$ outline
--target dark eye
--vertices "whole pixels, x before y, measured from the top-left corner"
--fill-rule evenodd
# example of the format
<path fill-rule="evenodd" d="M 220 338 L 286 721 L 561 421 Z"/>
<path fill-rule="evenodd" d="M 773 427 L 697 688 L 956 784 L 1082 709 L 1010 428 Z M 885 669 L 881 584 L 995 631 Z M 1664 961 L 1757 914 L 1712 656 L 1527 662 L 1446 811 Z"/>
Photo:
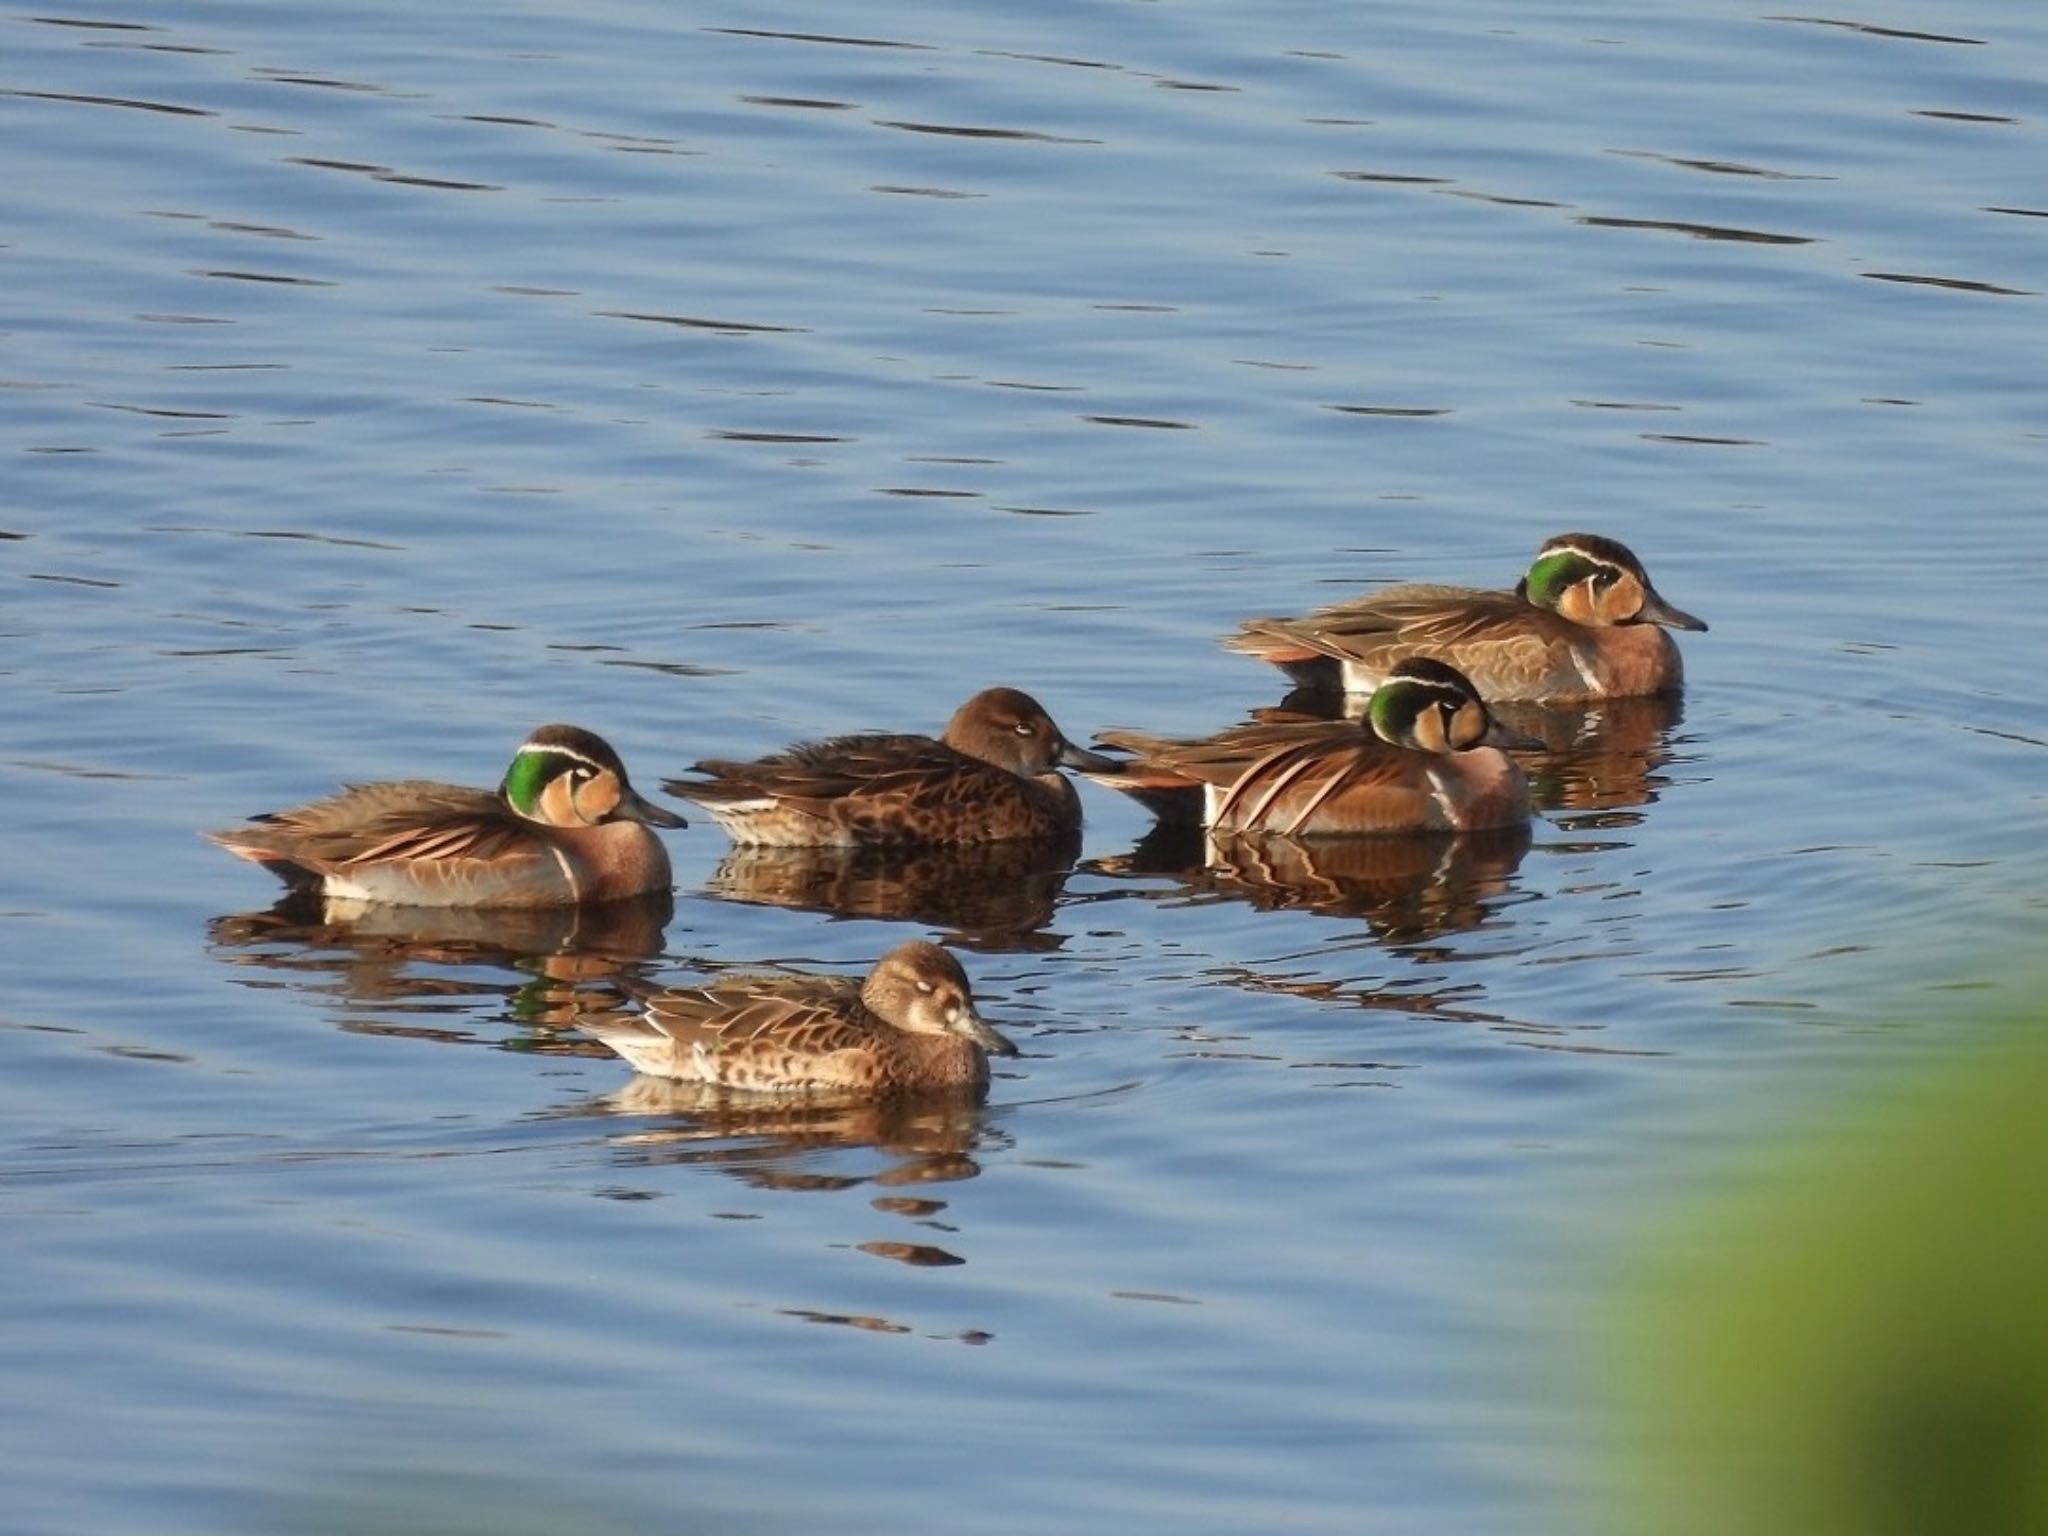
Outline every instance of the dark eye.
<path fill-rule="evenodd" d="M 928 981 L 921 980 L 916 983 L 916 990 L 921 994 L 930 995 L 934 990 L 933 984 Z"/>
<path fill-rule="evenodd" d="M 572 778 L 579 783 L 587 783 L 595 777 L 595 771 L 587 766 L 579 766 L 572 770 Z"/>
<path fill-rule="evenodd" d="M 1016 734 L 1023 736 L 1029 736 L 1033 734 L 1033 728 L 1029 722 L 1019 722 L 1014 728 Z"/>

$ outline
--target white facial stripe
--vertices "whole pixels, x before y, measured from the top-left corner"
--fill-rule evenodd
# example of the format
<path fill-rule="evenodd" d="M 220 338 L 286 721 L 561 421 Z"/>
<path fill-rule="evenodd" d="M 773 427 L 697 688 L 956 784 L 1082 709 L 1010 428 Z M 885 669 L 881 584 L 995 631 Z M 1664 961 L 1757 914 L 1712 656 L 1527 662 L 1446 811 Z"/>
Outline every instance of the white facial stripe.
<path fill-rule="evenodd" d="M 520 747 L 517 756 L 523 756 L 532 753 L 565 758 L 588 767 L 594 772 L 608 771 L 607 766 L 570 747 L 557 744 L 541 744 L 529 741 Z"/>
<path fill-rule="evenodd" d="M 1619 572 L 1623 567 L 1611 557 L 1595 553 L 1579 545 L 1567 542 L 1544 546 L 1539 558 L 1546 558 L 1558 554 L 1571 554 L 1602 568 Z"/>

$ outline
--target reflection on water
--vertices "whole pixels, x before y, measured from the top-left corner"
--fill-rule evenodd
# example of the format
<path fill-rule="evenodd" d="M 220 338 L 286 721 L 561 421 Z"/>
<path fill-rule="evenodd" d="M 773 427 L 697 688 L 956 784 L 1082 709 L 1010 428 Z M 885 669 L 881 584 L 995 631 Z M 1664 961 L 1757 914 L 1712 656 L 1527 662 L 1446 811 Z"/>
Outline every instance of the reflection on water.
<path fill-rule="evenodd" d="M 831 1244 L 913 1269 L 953 1269 L 966 1265 L 946 1198 L 895 1191 L 975 1180 L 984 1170 L 979 1154 L 1013 1150 L 1011 1140 L 988 1125 L 988 1112 L 972 1093 L 945 1093 L 863 1103 L 769 1101 L 707 1085 L 637 1075 L 621 1088 L 555 1113 L 567 1117 L 609 1116 L 651 1122 L 606 1137 L 607 1156 L 619 1166 L 646 1170 L 677 1166 L 715 1169 L 751 1189 L 778 1194 L 843 1194 L 865 1188 L 876 1190 L 866 1209 L 886 1224 L 866 1239 Z M 890 1335 L 909 1335 L 917 1330 L 892 1315 L 811 1307 L 783 1307 L 784 1317 Z M 932 1336 L 980 1345 L 993 1336 L 987 1328 L 973 1327 Z M 728 1219 L 758 1220 L 756 1212 L 726 1211 Z"/>
<path fill-rule="evenodd" d="M 1062 938 L 1046 931 L 1078 850 L 1078 838 L 924 847 L 790 848 L 742 845 L 731 848 L 707 883 L 711 893 L 734 900 L 820 912 L 841 917 L 903 921 L 941 930 L 947 941 L 974 949 L 998 951 L 1045 951 L 1059 948 Z"/>
<path fill-rule="evenodd" d="M 473 1012 L 479 999 L 500 999 L 504 1017 L 523 1028 L 567 1027 L 589 1011 L 616 1006 L 617 992 L 596 985 L 660 954 L 673 907 L 672 894 L 666 892 L 595 906 L 496 910 L 386 906 L 295 892 L 267 910 L 219 916 L 207 925 L 213 957 L 235 967 L 286 973 L 299 990 L 335 996 L 350 1005 L 403 1014 Z M 445 1040 L 474 1038 L 468 1030 L 367 1021 L 350 1017 L 342 1023 L 347 1030 Z M 598 1055 L 607 1053 L 543 1037 L 527 1048 Z"/>
<path fill-rule="evenodd" d="M 1652 805 L 1670 782 L 1661 770 L 1674 759 L 1675 732 L 1683 717 L 1683 699 L 1678 694 L 1610 699 L 1581 706 L 1497 705 L 1493 712 L 1511 727 L 1544 741 L 1544 751 L 1516 754 L 1529 776 L 1533 804 L 1541 811 L 1612 811 Z"/>
<path fill-rule="evenodd" d="M 977 1177 L 982 1168 L 972 1153 L 991 1138 L 984 1109 L 972 1094 L 928 1094 L 882 1101 L 836 1103 L 810 1096 L 789 1103 L 734 1093 L 706 1084 L 636 1075 L 620 1089 L 583 1102 L 561 1113 L 645 1118 L 668 1122 L 609 1135 L 606 1144 L 620 1161 L 636 1164 L 712 1164 L 756 1187 L 781 1190 L 846 1190 L 864 1185 L 893 1186 L 948 1182 Z M 863 1174 L 827 1173 L 799 1166 L 822 1151 L 872 1149 L 885 1161 Z M 941 1202 L 892 1200 L 884 1209 L 928 1218 L 944 1207 Z"/>
<path fill-rule="evenodd" d="M 1481 926 L 1498 910 L 1532 841 L 1527 825 L 1487 833 L 1309 838 L 1292 838 L 1279 834 L 1212 834 L 1196 828 L 1160 824 L 1128 854 L 1090 861 L 1090 870 L 1110 876 L 1167 876 L 1179 882 L 1177 889 L 1151 893 L 1153 899 L 1180 902 L 1239 900 L 1263 911 L 1302 909 L 1329 916 L 1363 918 L 1375 934 L 1390 940 L 1413 940 Z"/>

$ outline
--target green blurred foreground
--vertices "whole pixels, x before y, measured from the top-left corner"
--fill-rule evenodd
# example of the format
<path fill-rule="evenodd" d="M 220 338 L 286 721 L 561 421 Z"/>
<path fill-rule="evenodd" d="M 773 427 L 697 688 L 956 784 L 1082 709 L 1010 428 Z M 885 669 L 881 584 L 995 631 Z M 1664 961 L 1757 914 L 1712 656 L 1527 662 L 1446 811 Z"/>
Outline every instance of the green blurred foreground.
<path fill-rule="evenodd" d="M 1743 1171 L 1742 1191 L 1691 1210 L 1642 1267 L 1617 1320 L 1622 1410 L 1620 1531 L 1756 1536 L 1997 1536 L 2048 1532 L 2048 1029 L 2032 1020 L 2004 1028 L 1964 1059 L 1921 1071 L 1810 1143 L 1773 1149 Z"/>

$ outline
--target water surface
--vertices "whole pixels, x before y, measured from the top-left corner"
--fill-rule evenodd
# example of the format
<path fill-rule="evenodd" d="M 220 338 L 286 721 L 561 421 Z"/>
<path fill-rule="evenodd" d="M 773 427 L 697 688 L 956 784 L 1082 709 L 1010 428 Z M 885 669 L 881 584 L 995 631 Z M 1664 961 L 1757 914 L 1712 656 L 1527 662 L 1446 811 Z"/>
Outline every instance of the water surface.
<path fill-rule="evenodd" d="M 2042 402 L 2046 28 L 2023 9 L 1969 3 L 1796 17 L 1731 7 L 931 6 L 360 6 L 339 12 L 145 4 L 0 17 L 0 476 L 9 854 L 0 867 L 7 1294 L 0 1460 L 21 1529 L 209 1531 L 404 1523 L 415 1503 L 463 1502 L 498 1527 L 831 1528 L 938 1519 L 954 1531 L 1514 1530 L 1593 1486 L 1594 1417 L 1579 1395 L 1610 1255 L 1698 1166 L 1934 1049 L 2042 925 Z M 420 775 L 487 784 L 531 725 L 568 717 L 604 732 L 648 787 L 693 761 L 856 728 L 930 729 L 987 682 L 1030 688 L 1066 727 L 1208 731 L 1282 701 L 1284 679 L 1214 644 L 1233 624 L 1401 578 L 1507 584 L 1544 535 L 1581 526 L 1628 540 L 1674 602 L 1703 616 L 1682 711 L 1612 710 L 1554 739 L 1530 841 L 1240 868 L 1152 837 L 1140 810 L 1092 787 L 1079 862 L 977 878 L 763 867 L 702 824 L 676 836 L 673 910 L 426 930 L 269 913 L 266 881 L 193 834 L 355 779 Z M 854 969 L 913 932 L 958 943 L 990 1016 L 1025 1046 L 980 1112 L 721 1121 L 654 1090 L 562 1027 L 621 963 L 659 975 L 767 961 Z"/>

